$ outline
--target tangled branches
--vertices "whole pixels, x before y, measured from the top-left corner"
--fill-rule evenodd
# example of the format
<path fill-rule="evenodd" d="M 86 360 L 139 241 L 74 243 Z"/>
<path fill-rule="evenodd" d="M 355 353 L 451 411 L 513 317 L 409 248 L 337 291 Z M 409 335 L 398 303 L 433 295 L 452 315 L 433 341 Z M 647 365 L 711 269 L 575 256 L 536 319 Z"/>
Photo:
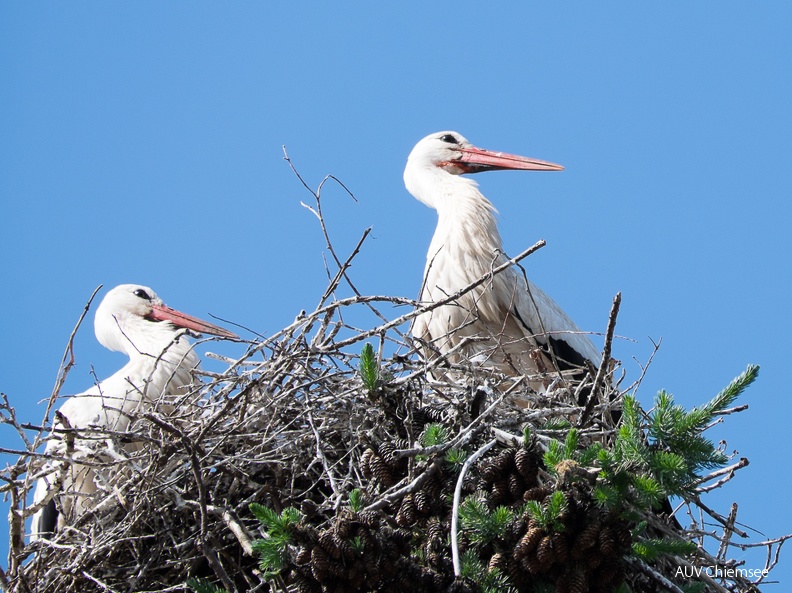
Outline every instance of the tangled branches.
<path fill-rule="evenodd" d="M 764 577 L 733 572 L 712 576 L 701 567 L 740 568 L 728 555 L 735 546 L 763 546 L 768 550 L 766 570 L 773 568 L 785 538 L 737 545 L 736 505 L 726 518 L 701 501 L 706 492 L 727 482 L 747 461 L 730 464 L 700 437 L 712 418 L 740 410 L 730 405 L 756 374 L 749 370 L 694 419 L 666 397 L 647 415 L 630 395 L 636 384 L 623 389 L 612 378 L 619 368 L 603 365 L 580 383 L 559 379 L 542 395 L 530 390 L 537 377 L 504 377 L 472 364 L 451 363 L 443 357 L 421 362 L 403 328 L 417 314 L 460 297 L 458 293 L 428 307 L 406 299 L 361 295 L 346 273 L 368 232 L 347 259 L 336 257 L 322 215 L 319 186 L 314 206 L 337 268 L 317 308 L 270 338 L 250 341 L 246 353 L 220 373 L 210 373 L 175 405 L 137 413 L 125 433 L 78 434 L 97 443 L 93 457 L 79 460 L 96 470 L 98 488 L 89 510 L 51 538 L 25 544 L 25 521 L 34 511 L 25 504 L 45 462 L 36 442 L 26 441 L 18 462 L 2 475 L 11 500 L 10 564 L 1 584 L 15 592 L 186 591 L 190 578 L 230 591 L 340 592 L 345 591 L 558 591 L 754 591 Z M 683 529 L 671 516 L 667 496 L 676 495 L 688 512 L 689 526 Z M 361 308 L 380 319 L 375 328 L 360 330 L 353 322 Z M 3 420 L 25 434 L 8 401 L 2 402 Z M 393 320 L 382 309 L 406 304 L 412 311 Z M 352 297 L 334 297 L 342 285 L 351 290 Z M 582 407 L 576 394 L 591 392 Z M 710 520 L 722 526 L 719 533 L 708 528 Z M 541 244 L 507 263 L 512 266 Z M 118 444 L 139 443 L 131 452 Z"/>

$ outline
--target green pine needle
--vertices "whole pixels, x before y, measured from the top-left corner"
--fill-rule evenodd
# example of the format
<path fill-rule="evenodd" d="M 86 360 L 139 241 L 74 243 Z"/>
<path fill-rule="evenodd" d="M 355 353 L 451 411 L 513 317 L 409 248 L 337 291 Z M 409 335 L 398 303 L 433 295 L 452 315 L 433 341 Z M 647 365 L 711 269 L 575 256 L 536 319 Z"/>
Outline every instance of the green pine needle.
<path fill-rule="evenodd" d="M 361 353 L 360 358 L 359 371 L 364 385 L 369 392 L 375 391 L 380 383 L 380 371 L 374 350 L 370 343 L 366 343 Z"/>
<path fill-rule="evenodd" d="M 478 585 L 482 593 L 516 593 L 515 587 L 510 584 L 507 575 L 505 575 L 497 568 L 490 570 L 478 556 L 473 552 L 469 550 L 462 554 L 461 563 L 461 578 L 468 579 Z"/>
<path fill-rule="evenodd" d="M 544 505 L 536 501 L 527 501 L 524 509 L 528 514 L 536 523 L 541 528 L 558 532 L 563 531 L 564 527 L 561 517 L 566 513 L 568 506 L 568 502 L 563 492 L 559 491 L 555 491 L 546 501 Z"/>
<path fill-rule="evenodd" d="M 456 448 L 452 448 L 447 451 L 444 458 L 445 462 L 454 467 L 459 467 L 463 465 L 466 460 L 468 456 L 464 450 Z"/>
<path fill-rule="evenodd" d="M 474 580 L 480 577 L 486 570 L 486 568 L 480 558 L 472 551 L 468 550 L 462 554 L 461 563 L 461 577 Z"/>
<path fill-rule="evenodd" d="M 357 513 L 362 509 L 363 505 L 363 500 L 362 491 L 356 488 L 352 490 L 349 494 L 349 499 L 350 507 L 352 511 Z"/>
<path fill-rule="evenodd" d="M 618 490 L 605 484 L 601 484 L 594 489 L 594 497 L 598 504 L 607 509 L 613 509 L 617 508 L 623 499 Z"/>
<path fill-rule="evenodd" d="M 696 544 L 690 541 L 669 539 L 655 539 L 651 538 L 638 541 L 633 543 L 632 549 L 634 554 L 641 559 L 647 561 L 654 561 L 660 554 L 671 555 L 686 556 L 694 552 L 697 548 Z"/>
<path fill-rule="evenodd" d="M 578 445 L 578 440 L 579 435 L 577 429 L 571 428 L 568 433 L 565 441 L 563 453 L 565 459 L 573 459 Z"/>
<path fill-rule="evenodd" d="M 508 526 L 515 518 L 514 512 L 507 507 L 501 506 L 490 512 L 485 503 L 474 496 L 468 496 L 461 504 L 459 510 L 460 524 L 472 543 L 479 546 L 491 543 L 499 539 L 503 534 Z"/>
<path fill-rule="evenodd" d="M 653 508 L 660 504 L 666 497 L 666 490 L 662 487 L 658 481 L 648 476 L 636 475 L 633 482 L 636 489 L 645 506 Z"/>
<path fill-rule="evenodd" d="M 259 556 L 261 570 L 265 572 L 265 577 L 271 578 L 277 575 L 285 566 L 287 559 L 287 551 L 292 539 L 292 529 L 301 519 L 302 515 L 298 510 L 291 507 L 286 508 L 280 514 L 269 508 L 257 503 L 250 503 L 250 509 L 265 529 L 266 537 L 252 541 L 252 547 Z"/>
<path fill-rule="evenodd" d="M 564 460 L 564 450 L 561 444 L 555 440 L 549 442 L 547 451 L 544 453 L 543 458 L 544 464 L 548 471 L 555 475 L 556 472 L 556 466 Z"/>
<path fill-rule="evenodd" d="M 439 423 L 431 423 L 426 426 L 424 431 L 421 436 L 421 442 L 422 446 L 427 447 L 443 444 L 448 441 L 449 437 L 448 431 L 446 427 Z"/>
<path fill-rule="evenodd" d="M 579 465 L 589 466 L 596 462 L 600 455 L 600 452 L 603 451 L 603 447 L 601 443 L 595 442 L 579 454 L 578 459 Z"/>
<path fill-rule="evenodd" d="M 258 520 L 268 529 L 279 521 L 279 515 L 273 510 L 265 506 L 258 503 L 250 503 L 250 510 Z"/>

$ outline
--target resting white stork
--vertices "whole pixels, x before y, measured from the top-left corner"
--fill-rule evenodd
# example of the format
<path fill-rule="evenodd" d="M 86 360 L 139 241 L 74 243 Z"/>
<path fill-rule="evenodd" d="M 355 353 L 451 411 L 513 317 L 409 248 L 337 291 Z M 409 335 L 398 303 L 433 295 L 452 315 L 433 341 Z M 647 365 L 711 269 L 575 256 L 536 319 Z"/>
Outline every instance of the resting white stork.
<path fill-rule="evenodd" d="M 97 309 L 95 317 L 95 333 L 99 342 L 108 349 L 129 355 L 129 362 L 115 374 L 84 392 L 69 398 L 59 410 L 71 429 L 103 429 L 121 433 L 128 428 L 132 414 L 148 406 L 153 407 L 161 396 L 186 393 L 192 382 L 191 371 L 198 366 L 199 360 L 186 336 L 191 331 L 236 339 L 235 334 L 209 323 L 167 307 L 152 289 L 142 285 L 124 284 L 109 291 Z M 83 465 L 72 460 L 89 457 L 101 441 L 84 437 L 75 439 L 71 460 L 57 460 L 66 454 L 67 445 L 62 433 L 52 432 L 45 453 L 55 458 L 47 463 L 51 473 L 39 479 L 34 496 L 34 505 L 43 505 L 33 516 L 31 532 L 32 541 L 51 533 L 93 506 L 91 496 L 96 492 L 95 471 L 88 465 Z M 56 414 L 55 429 L 66 429 Z"/>
<path fill-rule="evenodd" d="M 420 315 L 414 322 L 413 334 L 427 344 L 425 350 L 431 358 L 433 352 L 445 354 L 457 347 L 449 361 L 454 362 L 467 358 L 510 375 L 550 373 L 582 368 L 588 360 L 598 366 L 601 354 L 569 317 L 549 296 L 525 278 L 519 270 L 511 267 L 455 301 Z M 495 207 L 480 193 L 477 183 L 461 174 L 508 169 L 550 171 L 563 170 L 560 165 L 519 156 L 476 148 L 457 132 L 445 131 L 429 135 L 420 141 L 410 153 L 404 173 L 405 188 L 416 198 L 438 212 L 438 222 L 428 253 L 420 301 L 425 304 L 438 301 L 462 289 L 506 261 L 497 224 Z M 548 381 L 532 381 L 533 387 L 541 389 Z M 471 342 L 467 347 L 459 347 L 464 338 Z"/>

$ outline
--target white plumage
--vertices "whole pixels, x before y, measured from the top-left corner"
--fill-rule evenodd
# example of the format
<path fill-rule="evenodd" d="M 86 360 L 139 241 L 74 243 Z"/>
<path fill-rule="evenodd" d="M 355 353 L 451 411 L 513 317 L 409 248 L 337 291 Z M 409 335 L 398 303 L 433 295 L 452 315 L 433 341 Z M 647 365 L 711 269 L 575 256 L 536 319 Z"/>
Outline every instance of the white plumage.
<path fill-rule="evenodd" d="M 549 373 L 583 367 L 586 361 L 599 364 L 600 354 L 591 341 L 547 294 L 525 278 L 519 269 L 511 267 L 456 301 L 422 314 L 414 321 L 413 334 L 427 343 L 426 353 L 431 357 L 433 352 L 447 353 L 467 337 L 472 342 L 450 357 L 452 362 L 468 358 L 510 375 Z M 539 170 L 563 170 L 560 165 L 477 148 L 456 132 L 445 131 L 429 135 L 416 145 L 409 156 L 404 173 L 405 186 L 414 197 L 437 211 L 438 223 L 429 249 L 420 299 L 423 303 L 435 302 L 462 289 L 506 260 L 497 226 L 495 207 L 480 193 L 477 183 L 461 174 L 504 169 Z"/>
<path fill-rule="evenodd" d="M 131 360 L 116 373 L 84 392 L 68 398 L 59 411 L 71 429 L 84 429 L 83 436 L 75 438 L 72 452 L 67 456 L 67 439 L 56 431 L 51 435 L 45 453 L 53 457 L 44 469 L 50 472 L 38 480 L 33 505 L 42 507 L 34 514 L 31 529 L 32 540 L 53 532 L 93 506 L 92 495 L 97 492 L 96 475 L 89 462 L 108 443 L 100 438 L 91 439 L 91 428 L 120 432 L 127 430 L 133 414 L 147 407 L 155 407 L 163 395 L 185 394 L 192 382 L 191 372 L 198 366 L 199 360 L 186 336 L 190 330 L 235 339 L 234 334 L 216 326 L 167 307 L 150 287 L 125 283 L 109 291 L 97 309 L 95 317 L 95 333 L 99 342 L 108 349 L 125 353 Z M 54 429 L 67 428 L 56 418 Z"/>

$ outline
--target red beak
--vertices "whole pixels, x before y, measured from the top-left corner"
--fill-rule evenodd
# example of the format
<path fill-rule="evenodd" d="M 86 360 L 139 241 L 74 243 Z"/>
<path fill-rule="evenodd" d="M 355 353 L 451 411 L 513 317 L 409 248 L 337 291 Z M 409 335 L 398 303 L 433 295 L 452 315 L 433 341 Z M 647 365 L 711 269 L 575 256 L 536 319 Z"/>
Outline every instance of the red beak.
<path fill-rule="evenodd" d="M 164 305 L 155 305 L 151 307 L 151 312 L 147 317 L 152 320 L 157 321 L 168 321 L 179 327 L 189 329 L 201 333 L 208 334 L 233 339 L 240 339 L 237 335 L 224 329 L 171 308 Z"/>
<path fill-rule="evenodd" d="M 501 152 L 496 152 L 473 147 L 461 148 L 462 158 L 453 162 L 463 169 L 465 173 L 474 173 L 492 170 L 522 170 L 555 171 L 564 170 L 563 166 L 553 163 Z"/>

